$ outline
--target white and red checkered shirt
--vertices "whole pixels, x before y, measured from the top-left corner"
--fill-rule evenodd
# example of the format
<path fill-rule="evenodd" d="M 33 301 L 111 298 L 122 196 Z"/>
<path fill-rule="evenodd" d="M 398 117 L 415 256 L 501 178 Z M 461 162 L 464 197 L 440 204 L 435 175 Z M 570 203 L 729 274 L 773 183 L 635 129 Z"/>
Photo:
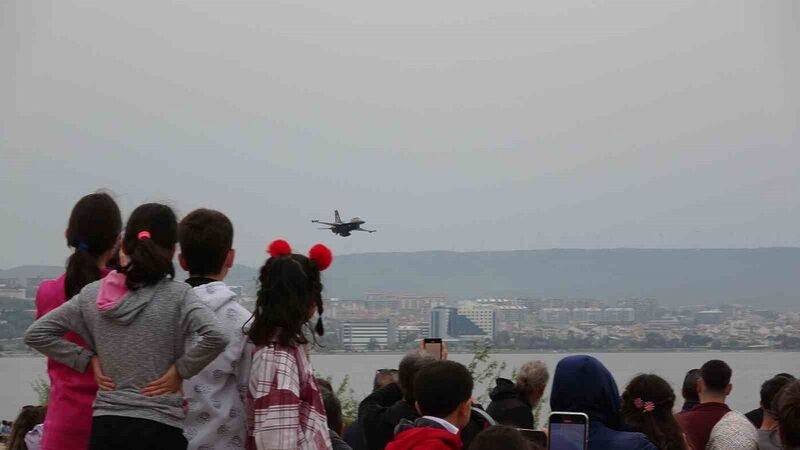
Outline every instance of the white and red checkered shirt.
<path fill-rule="evenodd" d="M 248 394 L 248 450 L 323 450 L 332 449 L 324 406 L 308 356 L 302 347 L 285 347 L 273 342 L 272 346 L 259 347 L 253 355 Z"/>

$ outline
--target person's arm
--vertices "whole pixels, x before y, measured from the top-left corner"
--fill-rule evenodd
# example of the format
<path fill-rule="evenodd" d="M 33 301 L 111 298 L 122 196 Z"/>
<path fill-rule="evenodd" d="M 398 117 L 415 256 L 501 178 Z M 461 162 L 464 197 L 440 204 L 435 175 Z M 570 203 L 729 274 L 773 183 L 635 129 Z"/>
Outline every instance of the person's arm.
<path fill-rule="evenodd" d="M 88 337 L 88 333 L 80 311 L 78 294 L 72 299 L 46 314 L 30 326 L 25 335 L 25 344 L 47 356 L 79 372 L 84 372 L 95 352 L 62 338 L 69 331 L 74 331 L 83 337 Z"/>
<path fill-rule="evenodd" d="M 290 450 L 297 449 L 300 435 L 300 412 L 299 371 L 296 360 L 289 352 L 267 348 L 253 360 L 250 374 L 249 389 L 253 398 L 252 407 L 252 434 L 257 450 Z"/>
<path fill-rule="evenodd" d="M 215 359 L 218 355 L 224 351 L 230 340 L 220 326 L 212 312 L 203 305 L 192 290 L 188 288 L 183 304 L 182 319 L 182 327 L 186 336 L 198 335 L 202 338 L 174 363 L 178 375 L 183 379 L 190 378 L 198 373 Z"/>
<path fill-rule="evenodd" d="M 247 392 L 252 366 L 252 360 L 254 352 L 254 346 L 249 340 L 248 336 L 245 335 L 241 337 L 241 345 L 240 358 L 235 370 L 235 374 L 237 382 L 237 388 L 243 405 L 247 405 Z"/>

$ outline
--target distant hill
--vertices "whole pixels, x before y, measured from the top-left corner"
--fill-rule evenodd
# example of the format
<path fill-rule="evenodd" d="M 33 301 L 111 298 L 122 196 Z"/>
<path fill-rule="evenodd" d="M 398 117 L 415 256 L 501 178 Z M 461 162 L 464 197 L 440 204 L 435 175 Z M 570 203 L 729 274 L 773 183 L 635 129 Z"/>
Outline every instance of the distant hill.
<path fill-rule="evenodd" d="M 738 303 L 781 309 L 800 307 L 800 248 L 763 248 L 757 249 L 621 249 L 586 250 L 565 249 L 487 252 L 456 252 L 374 253 L 337 256 L 335 264 L 323 275 L 327 297 L 360 298 L 367 292 L 384 291 L 442 295 L 455 299 L 492 296 L 614 299 L 628 297 L 652 297 L 667 305 Z M 242 285 L 248 293 L 254 292 L 258 269 L 236 264 L 227 279 L 230 285 Z M 24 266 L 0 272 L 0 277 L 56 276 L 64 270 L 56 266 Z M 177 278 L 182 279 L 186 275 L 180 272 Z"/>
<path fill-rule="evenodd" d="M 394 291 L 424 294 L 439 294 L 454 298 L 464 298 L 488 296 L 510 296 L 613 299 L 624 297 L 650 297 L 658 299 L 663 305 L 742 303 L 774 308 L 800 308 L 800 248 L 763 248 L 759 249 L 625 249 L 581 250 L 563 249 L 495 252 L 434 252 L 357 254 L 340 256 L 325 277 L 327 295 L 333 297 L 358 297 L 369 291 Z"/>
<path fill-rule="evenodd" d="M 25 286 L 28 278 L 38 277 L 49 278 L 54 278 L 59 276 L 64 270 L 64 266 L 36 265 L 26 265 L 12 268 L 5 270 L 0 270 L 0 279 L 9 279 L 14 278 L 18 279 L 22 286 Z"/>

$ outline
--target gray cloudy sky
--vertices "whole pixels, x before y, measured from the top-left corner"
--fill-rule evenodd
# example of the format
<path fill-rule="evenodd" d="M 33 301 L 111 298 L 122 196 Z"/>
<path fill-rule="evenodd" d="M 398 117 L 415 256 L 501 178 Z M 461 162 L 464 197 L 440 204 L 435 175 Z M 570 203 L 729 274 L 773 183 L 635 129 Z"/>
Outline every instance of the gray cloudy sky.
<path fill-rule="evenodd" d="M 303 250 L 319 239 L 338 252 L 507 249 L 566 247 L 738 247 L 800 245 L 800 86 L 800 2 L 791 0 L 649 1 L 487 1 L 483 0 L 403 1 L 144 1 L 6 0 L 0 6 L 0 268 L 29 263 L 62 263 L 67 253 L 62 235 L 70 208 L 80 196 L 102 186 L 115 191 L 125 214 L 144 201 L 168 201 L 182 214 L 201 206 L 220 209 L 233 217 L 241 263 L 257 264 L 269 239 L 282 235 Z M 343 239 L 313 228 L 310 218 L 331 219 L 333 209 L 365 217 L 380 232 Z"/>

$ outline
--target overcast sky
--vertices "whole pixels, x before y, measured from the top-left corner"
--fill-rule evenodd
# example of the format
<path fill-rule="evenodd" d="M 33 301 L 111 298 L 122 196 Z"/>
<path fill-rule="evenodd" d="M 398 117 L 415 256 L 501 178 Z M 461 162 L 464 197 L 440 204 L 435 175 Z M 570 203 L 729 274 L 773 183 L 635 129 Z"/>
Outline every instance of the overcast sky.
<path fill-rule="evenodd" d="M 266 243 L 277 236 L 288 238 L 300 251 L 321 240 L 338 252 L 637 247 L 747 247 L 800 245 L 800 2 L 791 0 L 651 1 L 480 0 L 428 1 L 73 1 L 8 0 L 0 4 L 0 268 L 32 263 L 61 264 L 68 253 L 62 236 L 70 209 L 80 196 L 102 187 L 115 191 L 125 215 L 143 201 L 166 201 L 183 214 L 201 206 L 219 209 L 234 219 L 240 262 L 254 265 L 263 261 Z M 335 207 L 346 217 L 361 216 L 379 233 L 339 238 L 310 224 L 312 218 L 331 220 Z"/>

